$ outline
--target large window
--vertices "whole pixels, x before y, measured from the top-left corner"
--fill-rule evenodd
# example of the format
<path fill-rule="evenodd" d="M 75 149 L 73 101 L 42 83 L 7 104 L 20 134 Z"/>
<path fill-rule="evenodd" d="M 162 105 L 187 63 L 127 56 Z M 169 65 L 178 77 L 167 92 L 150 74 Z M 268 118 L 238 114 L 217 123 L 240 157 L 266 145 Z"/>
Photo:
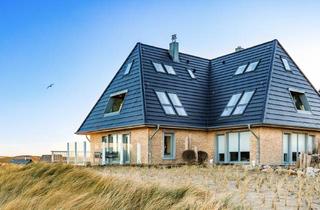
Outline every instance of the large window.
<path fill-rule="evenodd" d="M 229 157 L 229 161 L 232 162 L 249 162 L 250 158 L 250 133 L 248 132 L 234 132 L 228 134 L 228 141 Z"/>
<path fill-rule="evenodd" d="M 175 157 L 175 143 L 174 134 L 172 133 L 164 133 L 163 140 L 162 150 L 163 152 L 163 159 L 174 159 Z"/>
<path fill-rule="evenodd" d="M 106 155 L 105 153 L 106 158 L 106 162 L 109 163 L 120 163 L 119 148 L 117 135 L 115 134 L 111 135 L 110 133 L 108 136 L 103 137 L 103 142 L 107 143 L 106 144 L 106 149 L 105 147 Z"/>
<path fill-rule="evenodd" d="M 234 94 L 230 99 L 227 105 L 221 115 L 223 117 L 233 115 L 238 115 L 243 114 L 251 99 L 253 97 L 254 91 L 246 91 L 246 92 Z"/>
<path fill-rule="evenodd" d="M 116 113 L 120 112 L 123 105 L 124 100 L 127 93 L 127 91 L 122 91 L 111 95 L 108 101 L 107 106 L 105 112 L 105 114 Z"/>
<path fill-rule="evenodd" d="M 250 132 L 245 131 L 247 132 L 232 132 L 227 134 L 227 139 L 225 139 L 225 135 L 218 135 L 217 138 L 217 161 L 220 162 L 249 162 L 250 160 L 250 136 L 251 136 Z"/>
<path fill-rule="evenodd" d="M 284 133 L 283 136 L 283 159 L 284 163 L 289 163 L 296 162 L 298 159 L 300 154 L 303 153 L 313 154 L 314 153 L 316 149 L 316 145 L 315 138 L 313 135 L 309 135 L 300 133 Z"/>
<path fill-rule="evenodd" d="M 176 115 L 176 113 L 180 116 L 187 116 L 187 114 L 177 94 L 172 93 L 168 93 L 157 91 L 156 90 L 156 94 L 166 114 L 171 115 Z M 168 99 L 170 98 L 170 100 Z M 174 106 L 174 110 L 173 108 Z M 169 98 L 168 97 L 169 95 Z"/>
<path fill-rule="evenodd" d="M 311 110 L 308 102 L 306 97 L 304 93 L 297 92 L 293 91 L 290 91 L 290 93 L 292 97 L 293 102 L 295 106 L 298 111 L 309 111 Z"/>
<path fill-rule="evenodd" d="M 104 151 L 105 153 L 105 159 L 107 164 L 111 164 L 114 163 L 119 164 L 126 163 L 130 163 L 130 135 L 128 134 L 110 134 L 102 137 L 102 143 L 103 141 L 105 146 L 104 150 L 102 147 L 102 156 Z"/>

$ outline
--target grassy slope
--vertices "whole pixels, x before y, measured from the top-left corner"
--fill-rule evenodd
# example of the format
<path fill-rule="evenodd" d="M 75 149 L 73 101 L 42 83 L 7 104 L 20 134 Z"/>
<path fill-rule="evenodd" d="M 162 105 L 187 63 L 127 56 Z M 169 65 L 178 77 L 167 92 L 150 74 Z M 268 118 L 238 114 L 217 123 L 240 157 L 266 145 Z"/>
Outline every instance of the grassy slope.
<path fill-rule="evenodd" d="M 10 157 L 0 156 L 0 163 L 8 163 L 15 157 Z M 40 157 L 38 156 L 32 156 L 32 161 L 35 162 L 39 162 L 40 161 Z"/>
<path fill-rule="evenodd" d="M 197 190 L 190 187 L 172 188 L 165 188 L 154 185 L 140 184 L 108 176 L 102 176 L 94 170 L 91 169 L 57 164 L 53 165 L 38 163 L 22 167 L 10 165 L 0 167 L 0 208 L 3 209 L 98 209 L 220 209 L 233 208 L 228 199 L 216 200 L 206 192 Z"/>
<path fill-rule="evenodd" d="M 0 157 L 0 163 L 9 163 L 12 158 L 13 157 Z"/>

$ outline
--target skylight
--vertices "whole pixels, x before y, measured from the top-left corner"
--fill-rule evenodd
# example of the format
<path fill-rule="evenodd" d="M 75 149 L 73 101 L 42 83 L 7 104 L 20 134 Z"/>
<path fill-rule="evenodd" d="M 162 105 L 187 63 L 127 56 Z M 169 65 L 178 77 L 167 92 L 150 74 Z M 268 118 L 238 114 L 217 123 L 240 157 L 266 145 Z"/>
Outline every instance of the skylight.
<path fill-rule="evenodd" d="M 160 92 L 156 91 L 157 96 L 166 114 L 171 115 L 175 115 L 176 113 L 180 116 L 188 116 L 180 100 L 176 94 L 172 93 L 168 93 L 168 96 L 167 95 L 165 92 Z M 174 111 L 175 108 L 176 112 Z M 170 98 L 170 100 L 168 99 Z M 174 106 L 174 109 L 173 108 Z M 168 97 L 169 96 L 169 98 Z"/>
<path fill-rule="evenodd" d="M 243 93 L 238 93 L 233 95 L 229 101 L 227 105 L 221 115 L 222 117 L 226 116 L 235 115 L 243 114 L 243 113 L 251 99 L 254 93 L 254 91 L 247 91 Z"/>
<path fill-rule="evenodd" d="M 189 69 L 188 68 L 188 72 L 191 78 L 193 79 L 197 78 L 196 77 L 194 73 L 193 70 Z"/>
<path fill-rule="evenodd" d="M 281 58 L 283 64 L 286 70 L 291 71 L 291 70 L 288 60 L 284 58 Z"/>
<path fill-rule="evenodd" d="M 173 108 L 165 92 L 156 92 L 158 98 L 166 114 L 171 115 L 175 115 L 174 109 Z"/>
<path fill-rule="evenodd" d="M 235 71 L 235 75 L 242 74 L 246 72 L 249 72 L 254 71 L 259 63 L 259 61 L 254 61 L 256 62 L 251 62 L 251 63 L 239 66 L 236 72 Z"/>
<path fill-rule="evenodd" d="M 293 102 L 295 106 L 298 111 L 311 111 L 309 104 L 306 97 L 304 93 L 294 92 L 295 91 L 290 91 L 293 101 Z"/>
<path fill-rule="evenodd" d="M 106 107 L 105 114 L 117 113 L 120 112 L 125 98 L 127 91 L 120 91 L 122 92 L 115 93 L 111 95 L 109 99 Z"/>
<path fill-rule="evenodd" d="M 244 111 L 252 97 L 254 93 L 254 91 L 247 91 L 249 92 L 245 92 L 242 97 L 233 113 L 233 115 L 243 114 Z"/>
<path fill-rule="evenodd" d="M 163 67 L 162 64 L 153 62 L 153 64 L 157 72 L 166 73 L 166 72 Z"/>
<path fill-rule="evenodd" d="M 254 71 L 256 68 L 259 62 L 260 61 L 258 61 L 250 63 L 248 67 L 245 72 L 247 72 Z"/>
<path fill-rule="evenodd" d="M 230 116 L 232 112 L 234 109 L 234 108 L 238 102 L 242 94 L 240 93 L 236 94 L 234 94 L 229 101 L 222 114 L 220 115 L 223 116 Z"/>
<path fill-rule="evenodd" d="M 170 99 L 176 111 L 177 111 L 178 115 L 183 116 L 187 116 L 187 114 L 183 106 L 182 105 L 182 104 L 177 95 L 172 93 L 168 93 Z"/>
<path fill-rule="evenodd" d="M 176 75 L 175 71 L 172 66 L 168 65 L 164 65 L 166 70 L 168 73 L 169 74 Z"/>
<path fill-rule="evenodd" d="M 235 75 L 242 74 L 246 68 L 247 66 L 247 64 L 244 65 L 241 66 L 240 65 L 235 73 Z"/>
<path fill-rule="evenodd" d="M 126 67 L 126 69 L 124 73 L 124 75 L 126 75 L 130 72 L 133 62 L 133 61 L 129 63 L 128 63 Z"/>

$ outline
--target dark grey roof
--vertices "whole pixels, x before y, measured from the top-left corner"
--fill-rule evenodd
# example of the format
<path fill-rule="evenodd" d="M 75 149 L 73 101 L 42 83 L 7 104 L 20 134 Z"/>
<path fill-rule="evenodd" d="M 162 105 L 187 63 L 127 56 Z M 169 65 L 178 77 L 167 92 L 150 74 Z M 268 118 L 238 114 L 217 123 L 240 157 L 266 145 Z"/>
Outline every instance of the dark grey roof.
<path fill-rule="evenodd" d="M 180 63 L 173 62 L 169 55 L 168 50 L 138 43 L 135 47 L 78 130 L 77 133 L 83 133 L 115 128 L 140 125 L 152 125 L 159 124 L 163 126 L 186 127 L 203 129 L 223 127 L 240 126 L 251 124 L 267 124 L 313 128 L 320 129 L 320 98 L 318 93 L 276 39 L 259 45 L 236 52 L 210 60 L 186 54 L 180 52 Z M 256 90 L 244 113 L 238 116 L 221 117 L 222 112 L 232 95 L 240 91 Z M 154 91 L 165 91 L 177 94 L 188 115 L 187 117 L 166 115 Z M 119 115 L 103 116 L 110 94 L 123 90 L 128 90 L 123 106 Z M 289 88 L 299 89 L 305 92 L 313 114 L 303 114 L 297 113 L 291 99 Z M 160 73 L 155 70 L 152 62 L 157 62 L 172 65 L 177 75 Z M 235 76 L 235 72 L 240 65 L 259 60 L 256 70 Z M 281 61 L 281 56 L 287 58 L 293 71 L 286 71 Z M 124 75 L 126 64 L 134 60 L 131 71 L 128 75 Z M 187 69 L 195 70 L 196 79 L 191 79 Z"/>

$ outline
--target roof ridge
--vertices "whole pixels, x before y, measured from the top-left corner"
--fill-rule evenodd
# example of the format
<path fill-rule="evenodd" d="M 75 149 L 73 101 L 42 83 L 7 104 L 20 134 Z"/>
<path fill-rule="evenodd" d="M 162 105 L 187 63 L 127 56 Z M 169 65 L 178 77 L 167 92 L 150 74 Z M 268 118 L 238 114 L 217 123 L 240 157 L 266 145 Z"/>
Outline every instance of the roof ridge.
<path fill-rule="evenodd" d="M 270 89 L 272 73 L 273 69 L 275 56 L 276 52 L 276 48 L 278 41 L 278 40 L 274 39 L 276 40 L 273 40 L 274 44 L 273 42 L 272 56 L 272 59 L 271 59 L 268 82 L 266 90 L 266 94 L 265 98 L 266 96 L 264 107 L 264 111 L 262 117 L 262 122 L 263 124 L 265 122 L 265 118 L 266 114 L 267 106 L 269 99 L 269 94 L 268 94 Z"/>
<path fill-rule="evenodd" d="M 272 40 L 255 45 L 244 49 L 240 51 L 232 52 L 224 55 L 220 55 L 220 56 L 209 59 L 210 58 L 206 58 L 199 56 L 190 54 L 181 52 L 178 53 L 181 54 L 198 58 L 210 61 L 212 61 L 216 59 L 222 58 L 222 57 L 231 55 L 245 51 L 265 44 L 275 42 L 280 42 L 276 39 L 274 39 Z M 139 42 L 137 42 L 137 44 L 141 44 L 142 45 L 159 49 L 168 51 L 168 49 L 152 45 Z"/>

